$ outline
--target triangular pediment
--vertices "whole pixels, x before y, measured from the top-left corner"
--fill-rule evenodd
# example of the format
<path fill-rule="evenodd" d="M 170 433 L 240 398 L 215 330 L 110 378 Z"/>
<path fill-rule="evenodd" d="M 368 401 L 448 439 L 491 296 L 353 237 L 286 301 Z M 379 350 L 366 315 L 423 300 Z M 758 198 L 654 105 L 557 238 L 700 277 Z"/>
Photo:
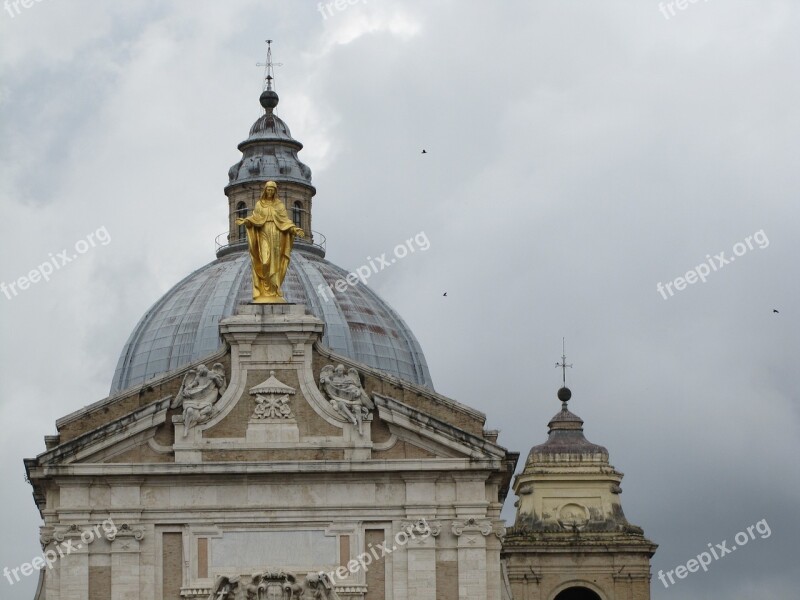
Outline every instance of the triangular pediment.
<path fill-rule="evenodd" d="M 506 455 L 505 449 L 481 437 L 475 435 L 390 397 L 377 394 L 372 395 L 381 421 L 385 423 L 392 435 L 398 440 L 430 452 L 434 456 L 442 458 L 503 459 Z"/>
<path fill-rule="evenodd" d="M 37 457 L 38 465 L 66 465 L 76 463 L 92 463 L 117 462 L 122 455 L 141 456 L 144 448 L 156 455 L 168 454 L 171 450 L 170 446 L 165 446 L 156 439 L 159 429 L 165 430 L 172 398 L 168 397 L 131 412 L 66 442 L 60 444 Z M 123 462 L 166 462 L 164 458 L 151 460 L 127 460 Z"/>

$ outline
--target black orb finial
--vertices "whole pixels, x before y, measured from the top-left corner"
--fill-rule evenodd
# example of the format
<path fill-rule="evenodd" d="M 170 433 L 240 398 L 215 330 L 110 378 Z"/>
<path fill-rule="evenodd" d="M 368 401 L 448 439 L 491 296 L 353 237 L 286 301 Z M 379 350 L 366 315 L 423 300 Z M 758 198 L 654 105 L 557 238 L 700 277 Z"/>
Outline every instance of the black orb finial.
<path fill-rule="evenodd" d="M 257 63 L 257 66 L 262 66 L 265 68 L 264 75 L 264 83 L 263 92 L 260 97 L 260 102 L 264 109 L 270 112 L 277 106 L 279 98 L 273 88 L 274 82 L 274 66 L 282 66 L 282 63 L 274 63 L 272 59 L 271 44 L 273 40 L 266 40 L 268 47 L 266 63 Z"/>
<path fill-rule="evenodd" d="M 269 89 L 262 92 L 259 100 L 263 108 L 268 111 L 272 111 L 278 104 L 279 100 L 278 94 L 273 90 Z"/>
<path fill-rule="evenodd" d="M 570 400 L 572 394 L 570 389 L 566 385 L 566 369 L 571 367 L 574 365 L 566 363 L 565 340 L 566 339 L 562 338 L 562 353 L 561 362 L 556 362 L 556 367 L 562 369 L 562 387 L 557 391 L 557 396 L 562 403 L 562 408 L 566 411 L 568 401 Z"/>

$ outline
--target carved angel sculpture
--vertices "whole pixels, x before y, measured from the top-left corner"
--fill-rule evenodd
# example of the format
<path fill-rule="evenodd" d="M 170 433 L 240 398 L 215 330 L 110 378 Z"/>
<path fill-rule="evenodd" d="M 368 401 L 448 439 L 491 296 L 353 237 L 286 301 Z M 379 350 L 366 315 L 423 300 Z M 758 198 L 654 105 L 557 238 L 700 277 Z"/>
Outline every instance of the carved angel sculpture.
<path fill-rule="evenodd" d="M 358 428 L 359 434 L 363 436 L 363 420 L 376 407 L 362 387 L 358 373 L 355 369 L 351 368 L 345 374 L 344 366 L 340 364 L 334 368 L 331 364 L 326 366 L 320 372 L 320 383 L 330 400 L 331 404 L 335 410 L 346 417 Z"/>
<path fill-rule="evenodd" d="M 308 598 L 315 600 L 339 600 L 339 597 L 335 590 L 329 575 L 323 572 L 317 573 L 309 573 L 305 578 L 303 585 L 302 599 Z"/>
<path fill-rule="evenodd" d="M 200 365 L 195 369 L 190 370 L 184 378 L 181 388 L 171 404 L 173 409 L 183 405 L 184 437 L 188 436 L 188 431 L 196 425 L 205 422 L 212 416 L 215 403 L 224 391 L 227 384 L 223 364 L 215 363 L 210 371 L 205 365 Z"/>
<path fill-rule="evenodd" d="M 209 600 L 244 600 L 242 593 L 243 590 L 238 577 L 229 578 L 224 576 L 218 576 L 212 588 L 212 592 L 209 597 Z"/>

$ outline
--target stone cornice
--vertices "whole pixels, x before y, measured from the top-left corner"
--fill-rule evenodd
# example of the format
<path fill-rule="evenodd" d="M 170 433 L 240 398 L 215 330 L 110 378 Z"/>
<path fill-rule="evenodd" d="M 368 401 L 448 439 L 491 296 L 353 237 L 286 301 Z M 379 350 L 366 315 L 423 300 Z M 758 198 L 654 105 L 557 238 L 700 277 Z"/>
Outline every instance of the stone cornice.
<path fill-rule="evenodd" d="M 171 399 L 171 396 L 144 406 L 78 437 L 57 446 L 39 455 L 32 463 L 40 465 L 58 461 L 77 460 L 90 456 L 109 446 L 142 432 L 155 427 L 165 422 Z"/>
<path fill-rule="evenodd" d="M 644 553 L 651 557 L 659 546 L 642 535 L 634 535 L 629 533 L 617 532 L 582 534 L 576 538 L 573 533 L 522 534 L 511 528 L 507 530 L 503 546 L 503 554 L 522 553 L 553 554 L 582 552 L 580 553 L 619 554 Z"/>
<path fill-rule="evenodd" d="M 408 439 L 413 443 L 418 443 L 431 449 L 469 456 L 479 459 L 493 457 L 501 460 L 506 458 L 506 449 L 502 447 L 431 416 L 394 399 L 380 394 L 372 394 L 381 419 L 389 426 L 390 431 L 400 439 Z M 418 438 L 410 440 L 409 435 Z"/>
<path fill-rule="evenodd" d="M 348 473 L 417 472 L 423 469 L 438 474 L 459 471 L 491 472 L 501 470 L 505 459 L 497 458 L 476 459 L 464 458 L 427 458 L 423 459 L 370 460 L 353 461 L 349 460 L 311 460 L 289 461 L 212 463 L 189 464 L 169 463 L 132 464 L 114 463 L 103 464 L 31 465 L 29 475 L 31 479 L 37 479 L 63 476 L 104 477 L 195 476 L 227 474 L 248 476 L 258 474 L 266 475 L 292 473 L 321 474 Z"/>

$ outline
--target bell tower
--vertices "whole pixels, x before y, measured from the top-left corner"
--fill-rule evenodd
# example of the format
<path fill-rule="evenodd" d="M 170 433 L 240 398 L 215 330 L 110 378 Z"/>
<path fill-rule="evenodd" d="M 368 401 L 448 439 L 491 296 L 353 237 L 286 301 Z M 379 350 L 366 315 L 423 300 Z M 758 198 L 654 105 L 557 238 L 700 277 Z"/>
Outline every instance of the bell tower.
<path fill-rule="evenodd" d="M 641 528 L 628 522 L 624 515 L 620 499 L 622 474 L 610 464 L 607 448 L 588 442 L 583 433 L 583 420 L 567 408 L 572 392 L 564 385 L 557 394 L 563 408 L 550 420 L 547 441 L 531 449 L 523 471 L 515 479 L 514 490 L 518 497 L 516 522 L 507 532 L 502 552 L 514 598 L 531 600 L 650 600 L 650 560 L 658 546 L 645 537 Z M 567 369 L 566 356 L 557 366 Z"/>

